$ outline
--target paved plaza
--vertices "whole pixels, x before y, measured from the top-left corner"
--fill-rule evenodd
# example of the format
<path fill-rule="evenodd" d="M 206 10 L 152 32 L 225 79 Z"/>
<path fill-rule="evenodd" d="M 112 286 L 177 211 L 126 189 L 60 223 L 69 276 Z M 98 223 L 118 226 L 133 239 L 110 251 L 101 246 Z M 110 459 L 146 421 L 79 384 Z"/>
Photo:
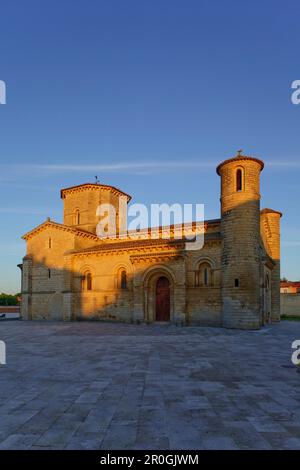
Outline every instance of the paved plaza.
<path fill-rule="evenodd" d="M 291 362 L 291 342 L 300 338 L 300 323 L 287 321 L 256 331 L 225 330 L 220 328 L 188 327 L 184 328 L 166 325 L 133 325 L 90 322 L 66 323 L 3 321 L 0 325 L 0 339 L 7 343 L 7 365 L 0 366 L 0 449 L 300 449 L 300 375 Z"/>

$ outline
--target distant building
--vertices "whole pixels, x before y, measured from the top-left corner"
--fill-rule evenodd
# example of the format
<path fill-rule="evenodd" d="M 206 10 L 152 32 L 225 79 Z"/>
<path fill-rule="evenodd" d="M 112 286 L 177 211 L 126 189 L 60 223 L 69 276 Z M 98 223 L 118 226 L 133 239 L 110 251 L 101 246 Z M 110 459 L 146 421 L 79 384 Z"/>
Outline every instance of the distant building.
<path fill-rule="evenodd" d="M 280 286 L 280 293 L 283 294 L 296 294 L 300 293 L 300 283 L 299 281 L 293 282 L 295 281 L 281 281 Z"/>
<path fill-rule="evenodd" d="M 295 282 L 291 281 L 281 281 L 280 285 L 281 311 L 281 315 L 292 317 L 300 317 L 300 282 L 298 281 Z"/>

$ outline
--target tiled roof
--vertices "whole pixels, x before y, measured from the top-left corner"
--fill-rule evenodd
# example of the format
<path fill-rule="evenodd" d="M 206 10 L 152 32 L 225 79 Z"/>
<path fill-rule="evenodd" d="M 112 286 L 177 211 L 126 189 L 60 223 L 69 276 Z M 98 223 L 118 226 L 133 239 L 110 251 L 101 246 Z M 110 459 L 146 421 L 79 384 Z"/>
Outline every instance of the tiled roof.
<path fill-rule="evenodd" d="M 96 240 L 100 240 L 96 235 L 90 232 L 65 225 L 47 219 L 47 220 L 22 236 L 22 239 L 26 240 L 28 239 L 36 233 L 48 227 L 51 227 L 66 231 L 72 233 L 76 235 L 82 236 L 95 239 Z"/>
<path fill-rule="evenodd" d="M 119 241 L 109 242 L 105 242 L 96 246 L 78 250 L 72 250 L 67 253 L 74 254 L 80 254 L 98 252 L 114 251 L 118 251 L 124 249 L 126 250 L 138 248 L 144 246 L 148 248 L 160 246 L 175 247 L 183 249 L 186 242 L 188 243 L 190 239 L 180 239 L 152 238 L 131 239 L 127 238 Z M 221 234 L 218 232 L 213 233 L 205 234 L 205 241 L 221 240 Z"/>
<path fill-rule="evenodd" d="M 281 281 L 280 283 L 280 287 L 283 288 L 293 287 L 300 288 L 300 281 Z"/>
<path fill-rule="evenodd" d="M 216 169 L 218 175 L 219 174 L 220 176 L 220 170 L 223 165 L 230 163 L 246 161 L 253 161 L 257 163 L 261 166 L 261 170 L 263 170 L 264 166 L 264 162 L 261 160 L 257 158 L 251 157 L 252 156 L 237 155 L 237 156 L 230 158 L 222 162 L 218 165 Z"/>
<path fill-rule="evenodd" d="M 111 190 L 127 197 L 128 202 L 131 200 L 131 196 L 117 188 L 113 186 L 109 185 L 90 183 L 83 183 L 83 184 L 61 189 L 61 198 L 65 198 L 64 197 L 67 192 L 71 192 L 78 189 L 78 190 L 86 188 L 86 189 L 90 188 L 97 189 L 101 188 Z"/>
<path fill-rule="evenodd" d="M 282 217 L 282 213 L 279 211 L 274 210 L 269 208 L 265 208 L 260 211 L 262 213 L 260 214 L 269 213 L 275 213 L 280 215 L 280 217 Z"/>

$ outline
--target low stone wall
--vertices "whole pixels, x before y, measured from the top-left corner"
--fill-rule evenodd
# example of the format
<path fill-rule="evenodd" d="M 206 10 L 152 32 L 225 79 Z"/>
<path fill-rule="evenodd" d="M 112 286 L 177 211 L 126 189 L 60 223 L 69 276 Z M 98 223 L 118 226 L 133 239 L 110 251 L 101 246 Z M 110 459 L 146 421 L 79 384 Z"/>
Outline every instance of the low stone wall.
<path fill-rule="evenodd" d="M 280 295 L 281 303 L 281 315 L 286 315 L 291 316 L 300 317 L 300 294 L 282 294 Z"/>

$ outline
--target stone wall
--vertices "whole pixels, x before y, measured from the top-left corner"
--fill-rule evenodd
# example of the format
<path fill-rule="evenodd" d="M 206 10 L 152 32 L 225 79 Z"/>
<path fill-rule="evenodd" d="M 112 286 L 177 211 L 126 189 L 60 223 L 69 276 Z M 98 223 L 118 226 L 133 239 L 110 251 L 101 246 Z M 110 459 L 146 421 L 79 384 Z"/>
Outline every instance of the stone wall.
<path fill-rule="evenodd" d="M 221 286 L 221 255 L 222 245 L 221 240 L 211 240 L 206 242 L 202 250 L 189 251 L 186 264 L 187 268 L 186 277 L 187 318 L 187 323 L 191 325 L 201 325 L 222 326 L 222 309 Z M 211 267 L 211 273 L 208 286 L 204 286 L 202 282 L 196 283 L 196 276 L 202 263 Z"/>
<path fill-rule="evenodd" d="M 71 291 L 73 292 L 72 311 L 73 319 L 81 320 L 90 319 L 97 319 L 116 320 L 128 322 L 132 320 L 133 302 L 133 290 L 132 269 L 128 253 L 124 252 L 119 253 L 103 255 L 95 253 L 87 256 L 75 256 L 72 260 L 71 270 L 72 272 L 72 280 Z M 92 291 L 81 291 L 81 281 L 82 277 L 86 272 L 90 272 L 92 276 Z M 118 284 L 118 273 L 122 267 L 125 269 L 127 274 L 127 288 L 122 290 Z"/>
<path fill-rule="evenodd" d="M 269 209 L 265 209 L 261 211 L 261 236 L 266 252 L 272 259 L 275 264 L 272 269 L 271 284 L 271 317 L 273 322 L 280 321 L 280 219 L 282 214 L 280 212 Z"/>
<path fill-rule="evenodd" d="M 300 319 L 300 294 L 280 294 L 281 311 L 281 315 L 294 316 L 299 317 Z"/>
<path fill-rule="evenodd" d="M 155 291 L 157 279 L 161 276 L 169 277 L 171 292 L 171 322 L 176 324 L 221 325 L 221 254 L 222 244 L 218 236 L 219 224 L 216 224 L 202 250 L 191 250 L 186 252 L 182 243 L 170 246 L 166 243 L 146 247 L 137 243 L 136 247 L 126 248 L 126 241 L 121 248 L 116 250 L 111 243 L 111 249 L 102 251 L 96 249 L 90 252 L 74 253 L 72 249 L 76 244 L 74 235 L 55 228 L 42 231 L 28 241 L 28 250 L 23 269 L 24 298 L 22 315 L 24 319 L 49 320 L 105 320 L 129 322 L 155 322 Z M 201 263 L 210 265 L 210 276 L 209 285 L 196 285 L 195 277 Z M 92 277 L 92 291 L 82 290 L 82 282 L 88 272 Z M 120 287 L 118 274 L 123 268 L 127 274 L 127 285 L 125 290 Z"/>
<path fill-rule="evenodd" d="M 157 282 L 160 277 L 167 277 L 170 288 L 170 321 L 175 324 L 226 326 L 230 328 L 258 328 L 264 324 L 263 318 L 264 310 L 271 315 L 274 322 L 279 319 L 280 241 L 279 213 L 266 208 L 260 215 L 260 173 L 264 164 L 259 160 L 239 155 L 235 158 L 227 160 L 218 166 L 217 172 L 221 177 L 221 219 L 205 222 L 205 246 L 200 250 L 186 249 L 184 241 L 176 240 L 174 227 L 171 240 L 150 240 L 147 232 L 131 234 L 126 238 L 118 237 L 113 241 L 98 238 L 95 234 L 97 221 L 96 210 L 99 203 L 111 203 L 114 207 L 113 213 L 117 216 L 120 197 L 127 203 L 130 197 L 115 188 L 95 185 L 85 185 L 61 191 L 64 204 L 64 225 L 54 223 L 49 220 L 23 237 L 27 242 L 27 254 L 23 261 L 22 284 L 22 319 L 80 320 L 88 319 L 133 322 L 151 322 L 162 317 L 155 317 Z M 125 269 L 127 276 L 127 287 L 119 285 L 118 272 Z M 271 291 L 268 283 L 264 285 L 264 279 L 271 279 Z M 87 279 L 92 279 L 92 288 L 87 286 Z M 78 210 L 80 214 L 79 221 L 74 215 Z M 237 177 L 241 174 L 240 185 Z"/>

